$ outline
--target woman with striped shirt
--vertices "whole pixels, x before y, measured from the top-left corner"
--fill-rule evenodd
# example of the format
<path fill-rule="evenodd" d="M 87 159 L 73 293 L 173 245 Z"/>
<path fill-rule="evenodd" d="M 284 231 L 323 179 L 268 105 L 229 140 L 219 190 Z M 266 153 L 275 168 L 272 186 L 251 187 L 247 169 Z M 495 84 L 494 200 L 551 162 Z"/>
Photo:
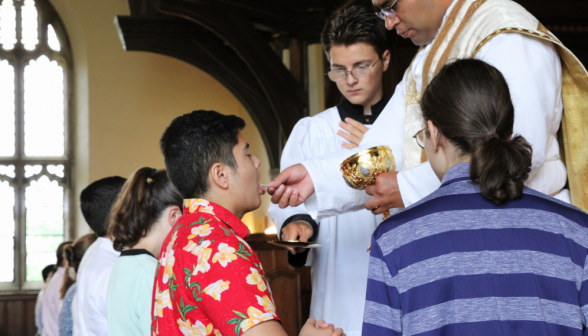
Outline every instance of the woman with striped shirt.
<path fill-rule="evenodd" d="M 415 135 L 415 140 L 424 149 L 435 173 L 442 182 L 440 188 L 427 197 L 400 212 L 381 224 L 375 232 L 372 241 L 363 335 L 493 335 L 586 335 L 586 317 L 588 313 L 588 215 L 576 207 L 523 186 L 531 169 L 531 146 L 522 136 L 513 134 L 514 110 L 507 83 L 499 71 L 483 61 L 469 59 L 457 61 L 444 67 L 427 88 L 421 102 L 425 127 Z"/>

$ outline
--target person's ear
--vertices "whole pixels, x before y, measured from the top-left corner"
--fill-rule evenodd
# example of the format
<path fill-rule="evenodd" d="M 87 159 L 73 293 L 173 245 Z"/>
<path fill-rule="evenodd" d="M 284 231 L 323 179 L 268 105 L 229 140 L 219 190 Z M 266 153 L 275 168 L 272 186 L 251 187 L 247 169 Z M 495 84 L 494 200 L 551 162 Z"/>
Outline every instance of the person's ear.
<path fill-rule="evenodd" d="M 384 72 L 388 69 L 390 61 L 391 56 L 389 50 L 385 50 L 381 58 L 382 60 L 383 68 L 383 72 Z"/>
<path fill-rule="evenodd" d="M 170 206 L 169 210 L 167 215 L 168 223 L 171 227 L 173 227 L 177 221 L 182 215 L 182 210 L 177 206 Z"/>
<path fill-rule="evenodd" d="M 433 124 L 431 120 L 429 120 L 428 122 L 427 120 L 427 125 L 432 144 L 433 144 L 433 149 L 437 152 L 439 148 L 441 135 L 437 127 Z"/>
<path fill-rule="evenodd" d="M 219 163 L 215 163 L 211 168 L 209 174 L 209 179 L 211 183 L 222 189 L 229 189 L 229 173 L 230 167 L 224 164 Z"/>

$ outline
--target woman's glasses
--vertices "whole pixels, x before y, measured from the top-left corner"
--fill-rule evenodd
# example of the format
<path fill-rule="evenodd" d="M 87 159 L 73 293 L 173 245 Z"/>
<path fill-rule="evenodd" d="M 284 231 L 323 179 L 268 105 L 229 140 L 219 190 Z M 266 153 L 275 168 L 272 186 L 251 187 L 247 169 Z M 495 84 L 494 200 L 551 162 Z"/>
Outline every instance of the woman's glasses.
<path fill-rule="evenodd" d="M 419 146 L 423 149 L 425 148 L 424 145 L 424 132 L 426 129 L 427 128 L 423 128 L 414 135 L 413 137 L 416 141 Z"/>

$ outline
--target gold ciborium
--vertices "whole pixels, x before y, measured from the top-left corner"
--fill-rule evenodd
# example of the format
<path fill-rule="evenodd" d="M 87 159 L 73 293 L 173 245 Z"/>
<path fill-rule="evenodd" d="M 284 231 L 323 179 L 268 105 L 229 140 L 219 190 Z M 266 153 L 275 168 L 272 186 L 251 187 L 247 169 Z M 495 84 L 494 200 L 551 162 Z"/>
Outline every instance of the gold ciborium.
<path fill-rule="evenodd" d="M 343 177 L 348 185 L 354 189 L 363 190 L 368 186 L 376 184 L 376 179 L 380 174 L 396 170 L 396 165 L 394 157 L 391 150 L 388 146 L 377 146 L 359 152 L 343 161 L 340 166 Z M 391 215 L 388 209 L 384 214 L 384 219 Z"/>

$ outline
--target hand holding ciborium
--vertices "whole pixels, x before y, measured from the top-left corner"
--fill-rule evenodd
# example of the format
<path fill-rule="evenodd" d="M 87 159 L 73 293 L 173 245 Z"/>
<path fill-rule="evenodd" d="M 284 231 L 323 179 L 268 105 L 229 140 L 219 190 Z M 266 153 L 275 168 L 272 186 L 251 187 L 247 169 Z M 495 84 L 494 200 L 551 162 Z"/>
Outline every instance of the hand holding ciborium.
<path fill-rule="evenodd" d="M 377 146 L 359 152 L 343 161 L 340 166 L 343 177 L 348 185 L 354 189 L 363 190 L 367 187 L 376 183 L 376 179 L 380 174 L 396 170 L 396 165 L 394 157 L 391 150 L 388 146 Z M 384 214 L 384 219 L 390 216 L 390 212 L 388 209 Z"/>

